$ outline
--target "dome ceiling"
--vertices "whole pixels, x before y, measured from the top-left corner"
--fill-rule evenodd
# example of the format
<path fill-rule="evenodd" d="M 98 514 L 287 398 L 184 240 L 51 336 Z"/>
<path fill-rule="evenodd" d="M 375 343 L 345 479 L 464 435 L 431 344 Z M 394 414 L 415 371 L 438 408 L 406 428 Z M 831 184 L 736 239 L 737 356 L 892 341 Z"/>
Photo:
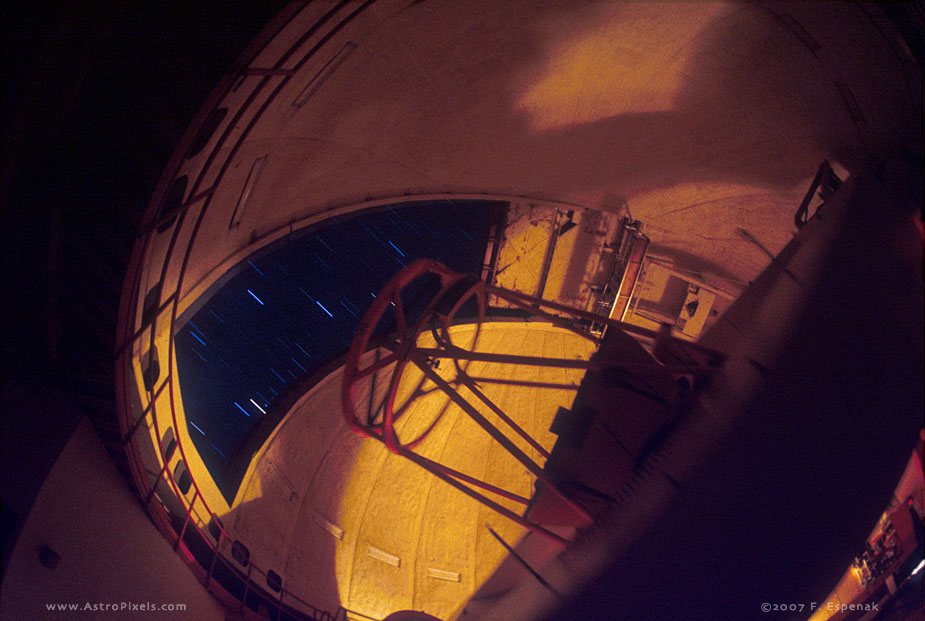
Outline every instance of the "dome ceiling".
<path fill-rule="evenodd" d="M 696 3 L 382 1 L 369 3 L 292 5 L 273 21 L 205 105 L 164 175 L 149 211 L 126 294 L 129 324 L 133 422 L 154 402 L 155 420 L 139 427 L 152 446 L 166 446 L 167 429 L 176 434 L 181 450 L 167 459 L 170 473 L 181 455 L 196 485 L 186 497 L 200 526 L 219 516 L 230 537 L 246 543 L 254 566 L 277 573 L 288 592 L 325 609 L 341 605 L 378 618 L 407 607 L 451 615 L 505 555 L 485 527 L 488 523 L 513 543 L 521 530 L 427 477 L 420 469 L 351 434 L 341 422 L 336 368 L 278 417 L 248 468 L 234 502 L 220 492 L 193 444 L 181 386 L 197 379 L 178 364 L 173 338 L 243 262 L 275 243 L 299 243 L 290 235 L 363 210 L 416 201 L 421 209 L 437 200 L 488 200 L 508 204 L 510 240 L 523 240 L 523 247 L 507 247 L 521 282 L 536 282 L 528 267 L 543 264 L 544 245 L 531 243 L 530 227 L 541 227 L 555 213 L 575 212 L 584 234 L 621 216 L 642 222 L 653 249 L 679 266 L 708 272 L 737 287 L 755 278 L 794 234 L 793 213 L 824 158 L 846 177 L 872 152 L 897 146 L 894 136 L 919 135 L 921 94 L 908 49 L 852 5 Z M 441 431 L 421 447 L 467 471 L 484 472 L 530 495 L 532 479 L 474 435 L 452 406 L 441 419 Z M 489 330 L 494 348 L 520 353 L 589 355 L 582 340 L 547 325 L 507 324 Z M 569 393 L 540 396 L 508 390 L 494 396 L 535 434 L 551 442 L 547 428 L 557 406 L 569 404 Z M 583 244 L 570 241 L 548 273 L 564 275 Z M 406 415 L 407 425 L 445 409 L 434 396 Z M 567 283 L 563 275 L 547 293 L 585 302 Z M 148 448 L 149 470 L 160 470 L 162 459 Z"/>
<path fill-rule="evenodd" d="M 182 162 L 176 176 L 189 175 L 186 201 L 208 191 L 208 215 L 200 224 L 184 278 L 184 298 L 228 268 L 223 262 L 299 225 L 367 201 L 415 194 L 521 196 L 601 209 L 628 209 L 635 219 L 652 223 L 653 241 L 723 264 L 753 252 L 733 233 L 736 225 L 757 228 L 772 251 L 781 247 L 789 234 L 790 220 L 784 216 L 802 196 L 818 164 L 826 157 L 849 168 L 857 163 L 868 145 L 880 146 L 898 125 L 907 123 L 919 94 L 908 80 L 903 59 L 882 36 L 857 47 L 851 39 L 833 36 L 848 24 L 870 35 L 851 7 L 833 6 L 828 21 L 811 23 L 827 38 L 825 50 L 813 49 L 794 22 L 803 15 L 777 15 L 775 5 L 680 3 L 486 3 L 384 2 L 333 9 L 323 3 L 302 8 L 257 56 L 220 105 L 228 109 L 201 151 Z M 874 94 L 864 82 L 874 69 L 882 88 Z M 872 71 L 847 73 L 855 65 Z"/>

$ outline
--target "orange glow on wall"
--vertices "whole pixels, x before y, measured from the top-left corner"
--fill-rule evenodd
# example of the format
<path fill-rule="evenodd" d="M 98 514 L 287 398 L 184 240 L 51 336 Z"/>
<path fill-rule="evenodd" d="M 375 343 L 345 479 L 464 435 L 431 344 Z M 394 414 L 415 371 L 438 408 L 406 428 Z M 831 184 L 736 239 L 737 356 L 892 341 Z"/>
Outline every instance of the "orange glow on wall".
<path fill-rule="evenodd" d="M 487 531 L 489 525 L 512 545 L 520 539 L 525 529 L 458 491 L 402 456 L 391 454 L 381 442 L 358 436 L 347 427 L 340 410 L 341 368 L 324 378 L 296 403 L 253 459 L 231 512 L 220 516 L 232 537 L 246 542 L 254 565 L 286 571 L 286 588 L 308 602 L 334 610 L 338 605 L 378 619 L 401 609 L 422 610 L 446 619 L 461 607 L 506 556 L 506 551 Z M 403 442 L 414 438 L 437 421 L 415 452 L 521 496 L 532 497 L 534 476 L 438 390 L 414 400 L 394 426 Z M 540 322 L 483 323 L 476 350 L 534 356 L 588 358 L 595 348 L 591 342 L 571 332 Z M 558 406 L 570 407 L 576 391 L 565 389 L 541 389 L 484 383 L 482 390 L 548 451 L 556 439 L 548 428 Z M 583 370 L 472 362 L 467 369 L 475 376 L 579 385 Z M 356 401 L 375 410 L 387 388 L 390 366 L 357 386 Z M 422 377 L 417 368 L 409 368 L 402 377 L 395 407 L 399 409 Z M 453 327 L 453 341 L 461 345 L 471 342 L 472 324 Z M 544 458 L 522 438 L 508 436 L 537 463 Z M 444 379 L 450 379 L 453 365 L 446 359 L 437 370 Z M 525 505 L 499 498 L 501 505 L 523 514 Z M 418 338 L 421 347 L 433 347 L 433 336 L 427 331 Z M 499 422 L 487 408 L 478 409 L 495 424 Z M 377 354 L 373 350 L 364 357 L 364 367 Z"/>
<path fill-rule="evenodd" d="M 363 438 L 341 500 L 338 520 L 349 534 L 337 550 L 336 571 L 341 600 L 351 610 L 379 617 L 396 610 L 415 609 L 446 618 L 464 603 L 505 557 L 507 552 L 488 534 L 488 524 L 508 541 L 517 542 L 526 529 L 497 514 L 401 456 L 390 454 L 382 443 Z M 519 495 L 532 497 L 534 476 L 438 390 L 416 400 L 395 424 L 403 443 L 413 439 L 440 418 L 415 452 Z M 568 331 L 537 323 L 483 323 L 476 350 L 539 356 L 588 358 L 593 351 L 593 343 Z M 540 389 L 491 384 L 480 386 L 496 404 L 548 450 L 556 439 L 548 428 L 558 406 L 570 407 L 575 391 L 560 389 Z M 471 362 L 466 371 L 476 376 L 579 385 L 583 374 L 582 370 Z M 396 404 L 401 405 L 422 377 L 419 370 L 409 368 L 402 378 Z M 453 328 L 454 342 L 464 343 L 475 327 L 465 324 Z M 521 438 L 508 436 L 536 461 L 542 463 L 543 458 Z M 437 371 L 448 380 L 453 375 L 451 361 L 444 361 Z M 499 497 L 498 502 L 520 514 L 525 506 Z M 423 347 L 435 346 L 431 333 L 423 333 L 418 342 Z M 483 407 L 485 416 L 494 416 Z M 360 389 L 357 402 L 363 402 Z"/>
<path fill-rule="evenodd" d="M 636 3 L 609 3 L 593 8 L 586 30 L 553 45 L 541 77 L 524 91 L 517 102 L 517 108 L 529 115 L 532 128 L 539 132 L 592 122 L 624 114 L 670 111 L 685 77 L 685 70 L 696 47 L 697 38 L 710 24 L 730 9 L 723 3 Z"/>

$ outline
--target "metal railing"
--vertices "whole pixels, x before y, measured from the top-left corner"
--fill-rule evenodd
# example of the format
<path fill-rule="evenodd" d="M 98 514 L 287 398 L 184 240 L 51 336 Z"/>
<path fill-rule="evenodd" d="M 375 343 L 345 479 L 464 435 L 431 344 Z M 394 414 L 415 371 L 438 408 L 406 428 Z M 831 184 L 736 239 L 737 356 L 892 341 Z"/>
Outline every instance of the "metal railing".
<path fill-rule="evenodd" d="M 186 449 L 178 432 L 169 456 L 162 442 L 167 429 L 160 429 L 156 405 L 166 388 L 168 392 L 171 427 L 179 430 L 177 411 L 178 388 L 173 370 L 175 328 L 183 282 L 196 237 L 217 187 L 246 139 L 267 108 L 295 74 L 323 45 L 375 1 L 370 0 L 360 5 L 337 4 L 320 6 L 327 10 L 278 57 L 272 67 L 253 67 L 249 65 L 285 29 L 309 7 L 309 3 L 289 5 L 263 30 L 238 60 L 238 69 L 220 82 L 190 127 L 173 156 L 151 202 L 140 240 L 134 246 L 120 304 L 116 365 L 117 399 L 125 448 L 133 478 L 143 504 L 156 525 L 197 576 L 226 606 L 266 610 L 272 619 L 313 619 L 319 621 L 362 616 L 342 608 L 333 614 L 309 604 L 290 591 L 279 580 L 278 591 L 267 580 L 268 573 L 248 560 L 227 559 L 223 550 L 232 540 L 209 505 L 194 477 L 190 476 L 185 493 L 170 466 L 171 462 L 188 464 Z M 245 76 L 257 76 L 261 78 L 237 108 L 216 130 L 225 125 L 201 164 L 185 201 L 165 215 L 160 209 L 169 188 L 181 170 L 190 147 L 208 116 L 239 88 Z M 154 237 L 172 230 L 159 275 L 156 311 L 136 329 L 137 310 L 144 264 Z M 157 332 L 165 320 L 168 337 L 164 373 L 150 363 L 143 371 L 147 403 L 135 419 L 132 404 L 139 396 L 134 385 L 133 355 L 135 346 L 146 344 L 149 360 L 158 356 Z M 148 425 L 153 427 L 157 465 L 146 461 L 138 441 L 138 428 Z M 183 252 L 173 291 L 162 290 L 178 253 Z M 181 247 L 180 234 L 196 205 L 200 207 L 185 247 Z M 283 68 L 313 36 L 319 39 L 288 68 Z M 160 469 L 149 482 L 149 465 Z M 243 125 L 243 129 L 228 147 L 232 135 Z M 257 582 L 261 575 L 268 589 Z M 266 95 L 259 106 L 255 105 L 261 95 Z M 205 181 L 214 175 L 207 187 Z"/>
<path fill-rule="evenodd" d="M 281 584 L 279 592 L 269 587 L 266 572 L 248 559 L 246 563 L 228 558 L 224 549 L 234 543 L 191 475 L 185 494 L 170 463 L 189 464 L 187 449 L 179 432 L 170 456 L 162 441 L 168 428 L 179 430 L 176 399 L 180 398 L 174 369 L 174 337 L 185 274 L 197 236 L 213 199 L 213 193 L 262 115 L 300 69 L 319 52 L 324 45 L 376 0 L 358 4 L 292 4 L 265 28 L 238 61 L 236 71 L 222 79 L 196 117 L 174 153 L 152 199 L 140 238 L 133 248 L 120 303 L 116 356 L 117 401 L 125 448 L 133 478 L 143 504 L 154 523 L 203 584 L 228 605 L 255 610 L 266 606 L 274 619 L 298 619 L 369 618 L 342 608 L 332 614 L 304 601 Z M 231 97 L 240 100 L 215 128 L 218 137 L 208 136 L 206 156 L 195 155 L 199 163 L 195 178 L 176 207 L 163 214 L 161 208 L 175 180 L 180 177 L 192 143 L 203 138 L 198 133 L 211 114 Z M 268 66 L 264 58 L 258 68 L 251 64 L 278 35 L 309 9 L 321 5 L 323 14 L 309 26 Z M 150 289 L 158 288 L 152 307 L 138 320 L 138 304 L 142 294 L 142 278 L 156 237 L 170 235 L 156 282 Z M 157 329 L 168 334 L 162 371 L 149 364 L 143 371 L 145 405 L 135 387 L 134 352 L 136 344 L 150 359 L 158 349 Z M 146 459 L 137 430 L 149 426 L 155 440 L 153 458 Z M 169 400 L 169 423 L 163 430 L 157 411 L 166 389 Z M 246 95 L 241 89 L 245 77 L 260 78 Z M 315 37 L 316 41 L 298 57 L 299 51 Z M 168 288 L 168 275 L 175 280 Z"/>
<path fill-rule="evenodd" d="M 578 385 L 471 376 L 467 365 L 472 362 L 582 370 L 619 371 L 609 382 L 645 398 L 667 404 L 666 396 L 653 392 L 646 378 L 651 373 L 669 373 L 682 376 L 706 377 L 723 360 L 723 354 L 670 336 L 670 328 L 657 332 L 530 295 L 490 285 L 472 276 L 455 273 L 436 261 L 419 258 L 397 273 L 379 292 L 360 321 L 343 369 L 342 405 L 346 423 L 356 434 L 382 442 L 390 452 L 404 457 L 495 512 L 562 546 L 569 541 L 530 518 L 529 510 L 523 515 L 498 502 L 497 497 L 529 506 L 532 500 L 451 468 L 414 450 L 436 426 L 439 417 L 413 439 L 400 439 L 394 425 L 415 400 L 438 389 L 535 477 L 538 489 L 545 489 L 579 529 L 594 522 L 589 511 L 565 491 L 545 469 L 514 441 L 515 434 L 546 460 L 551 454 L 479 389 L 480 384 L 498 383 L 543 389 L 578 390 Z M 652 341 L 654 358 L 646 362 L 626 364 L 596 356 L 585 359 L 563 358 L 477 351 L 477 343 L 491 295 L 561 329 L 568 330 L 600 347 L 603 342 L 579 322 L 604 321 L 609 329 L 635 334 Z M 357 411 L 355 395 L 358 386 L 368 378 L 372 383 L 380 373 L 389 379 L 381 407 L 364 417 Z M 382 326 L 395 322 L 394 337 L 383 345 L 391 352 L 363 366 L 371 339 Z M 463 346 L 453 342 L 452 329 L 465 308 L 476 316 L 471 343 Z M 434 294 L 418 314 L 406 303 L 408 290 L 428 281 Z M 421 373 L 404 403 L 396 405 L 397 394 L 408 390 L 401 385 L 408 367 L 416 367 Z M 429 330 L 436 346 L 422 346 L 420 336 Z M 502 424 L 494 424 L 478 409 L 485 406 Z M 438 362 L 445 360 L 452 362 L 438 372 Z M 463 387 L 472 397 L 472 402 L 460 393 Z M 434 388 L 423 389 L 428 381 Z"/>

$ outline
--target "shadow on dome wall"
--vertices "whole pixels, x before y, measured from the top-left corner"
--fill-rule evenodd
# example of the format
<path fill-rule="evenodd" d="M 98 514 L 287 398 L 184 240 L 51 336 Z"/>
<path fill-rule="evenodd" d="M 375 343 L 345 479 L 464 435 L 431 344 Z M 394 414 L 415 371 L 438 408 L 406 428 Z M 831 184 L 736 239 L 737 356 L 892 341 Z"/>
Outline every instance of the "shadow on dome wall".
<path fill-rule="evenodd" d="M 569 158 L 568 170 L 581 173 L 555 178 L 562 193 L 580 193 L 617 186 L 627 194 L 689 181 L 718 181 L 787 191 L 806 178 L 826 156 L 850 167 L 858 163 L 867 145 L 889 146 L 915 135 L 920 122 L 913 112 L 916 91 L 879 90 L 876 100 L 863 100 L 848 87 L 857 76 L 840 74 L 823 63 L 771 10 L 757 6 L 731 5 L 700 32 L 692 33 L 688 57 L 670 109 L 650 112 L 631 112 L 585 121 L 578 112 L 580 97 L 593 96 L 602 85 L 585 87 L 580 74 L 570 85 L 570 105 L 576 109 L 575 117 L 552 128 L 538 129 L 540 111 L 523 106 L 523 98 L 562 67 L 555 49 L 573 41 L 558 41 L 553 33 L 547 50 L 537 50 L 536 58 L 511 60 L 510 90 L 499 95 L 510 100 L 510 109 L 518 111 L 519 127 L 504 139 L 531 154 L 538 169 L 555 169 L 554 161 Z M 599 77 L 595 64 L 605 62 L 629 41 L 596 37 L 586 62 L 588 76 Z M 585 15 L 576 19 L 572 6 L 567 18 L 552 11 L 537 22 L 553 24 L 559 19 L 588 22 L 589 31 L 595 28 L 594 19 L 613 8 L 607 3 L 584 8 Z M 898 56 L 877 68 L 885 84 L 906 85 Z M 847 9 L 831 5 L 830 28 L 857 28 L 857 16 Z M 852 58 L 851 39 L 827 40 L 831 54 Z M 675 7 L 676 20 L 684 20 L 684 11 L 701 12 L 701 7 L 694 4 Z M 606 86 L 616 91 L 625 87 L 618 75 L 600 78 L 616 80 Z M 639 80 L 662 81 L 664 74 L 638 75 Z M 565 103 L 554 98 L 542 105 L 565 107 Z M 643 47 L 646 31 L 635 33 Z"/>
<path fill-rule="evenodd" d="M 442 616 L 456 609 L 505 556 L 504 548 L 491 538 L 484 524 L 492 525 L 513 543 L 523 534 L 523 527 L 445 485 L 412 461 L 389 453 L 382 444 L 360 437 L 347 427 L 341 413 L 342 375 L 337 362 L 297 399 L 281 428 L 255 458 L 234 508 L 220 518 L 233 537 L 240 538 L 261 570 L 272 569 L 283 576 L 285 588 L 317 606 L 331 610 L 339 605 L 380 617 L 403 607 L 421 608 Z M 532 476 L 482 429 L 449 402 L 445 394 L 439 391 L 413 400 L 395 427 L 406 442 L 439 420 L 418 450 L 444 464 L 525 497 L 532 492 Z M 593 347 L 584 337 L 537 322 L 520 321 L 485 325 L 481 338 L 488 351 L 508 350 L 530 354 L 588 357 Z M 575 394 L 569 390 L 547 390 L 536 396 L 528 387 L 484 386 L 494 402 L 548 448 L 554 436 L 546 429 L 558 406 L 567 406 Z M 577 387 L 581 370 L 542 370 L 514 365 L 479 365 L 473 371 L 473 375 L 564 381 Z M 369 411 L 381 405 L 393 366 L 384 368 L 373 385 L 359 382 L 355 403 L 361 420 L 370 418 Z M 412 373 L 405 376 L 396 401 L 400 405 L 419 381 Z M 472 332 L 472 325 L 462 325 L 455 332 L 461 344 Z M 512 501 L 505 506 L 520 514 L 524 507 Z M 431 335 L 426 332 L 421 338 L 426 345 Z M 449 374 L 452 365 L 441 365 Z"/>
<path fill-rule="evenodd" d="M 740 7 L 726 20 L 713 24 L 691 44 L 696 48 L 672 110 L 648 113 L 634 113 L 537 133 L 524 115 L 515 140 L 520 147 L 533 153 L 539 169 L 549 170 L 565 157 L 570 157 L 569 172 L 582 171 L 570 177 L 565 175 L 555 180 L 563 192 L 578 193 L 611 185 L 623 186 L 629 195 L 640 188 L 665 187 L 692 180 L 716 180 L 787 191 L 813 171 L 823 157 L 838 159 L 850 167 L 865 149 L 859 145 L 857 113 L 836 83 L 839 77 L 827 73 L 803 44 L 778 45 L 778 39 L 793 36 L 761 8 Z M 883 114 L 863 130 L 880 132 L 885 142 L 904 133 L 894 131 L 898 125 L 909 136 L 920 135 L 905 126 L 914 116 L 897 114 L 892 125 L 880 125 Z M 887 92 L 883 97 L 886 107 L 896 106 L 901 93 Z M 793 81 L 794 74 L 804 75 L 799 84 Z M 512 64 L 511 77 L 522 67 Z M 780 215 L 789 220 L 790 212 Z M 517 98 L 506 93 L 511 102 Z"/>
<path fill-rule="evenodd" d="M 285 601 L 291 601 L 290 593 L 313 606 L 329 612 L 340 609 L 348 600 L 352 554 L 363 554 L 355 550 L 357 533 L 342 530 L 342 504 L 357 468 L 358 457 L 370 446 L 348 428 L 340 412 L 340 371 L 345 356 L 337 356 L 311 374 L 306 374 L 285 391 L 276 405 L 290 427 L 273 437 L 272 444 L 255 446 L 264 451 L 251 465 L 249 456 L 242 477 L 249 475 L 236 503 L 229 512 L 218 517 L 226 529 L 225 551 L 231 568 L 222 577 L 237 590 L 238 599 L 244 598 L 244 584 L 236 573 L 248 573 L 250 565 L 252 583 L 272 597 L 259 574 L 267 575 L 271 570 L 280 577 Z M 369 404 L 378 403 L 386 385 L 383 381 Z M 322 449 L 314 453 L 305 452 L 307 444 Z M 298 465 L 298 473 L 285 472 L 287 466 Z M 307 394 L 312 403 L 309 408 L 302 402 Z M 255 599 L 250 607 L 264 602 Z"/>
<path fill-rule="evenodd" d="M 608 560 L 596 575 L 546 619 L 604 619 L 616 609 L 632 618 L 762 618 L 761 602 L 823 602 L 890 499 L 922 423 L 923 375 L 921 224 L 921 184 L 917 197 L 908 195 L 895 161 L 879 169 L 886 183 L 865 170 L 857 189 L 839 207 L 849 214 L 822 263 L 818 282 L 807 290 L 806 303 L 780 338 L 781 355 L 768 369 L 758 364 L 752 372 L 763 379 L 742 410 L 740 422 L 717 447 L 698 474 L 679 489 L 679 498 L 649 529 Z M 760 323 L 747 305 L 739 309 L 738 322 L 760 329 Z M 713 343 L 739 341 L 732 323 Z M 819 240 L 799 236 L 787 250 L 810 246 Z M 838 215 L 829 210 L 819 220 L 836 221 Z M 801 618 L 798 612 L 781 618 Z"/>
<path fill-rule="evenodd" d="M 242 263 L 236 273 L 218 284 L 175 336 L 176 353 L 187 424 L 196 448 L 229 504 L 233 501 L 253 451 L 261 446 L 261 438 L 247 438 L 253 428 L 265 439 L 273 429 L 262 421 L 279 419 L 274 413 L 278 396 L 291 384 L 345 350 L 371 297 L 400 267 L 419 257 L 435 257 L 464 272 L 478 273 L 483 263 L 489 224 L 503 211 L 504 203 L 485 201 L 445 201 L 438 203 L 396 205 L 377 212 L 339 220 L 289 238 Z M 245 445 L 249 453 L 240 452 Z"/>

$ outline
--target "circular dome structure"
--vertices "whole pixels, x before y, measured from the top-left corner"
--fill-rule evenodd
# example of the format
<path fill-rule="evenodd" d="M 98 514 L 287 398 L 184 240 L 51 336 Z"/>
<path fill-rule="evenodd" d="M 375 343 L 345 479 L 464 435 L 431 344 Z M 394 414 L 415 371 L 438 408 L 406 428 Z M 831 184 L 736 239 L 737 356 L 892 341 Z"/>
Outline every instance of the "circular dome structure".
<path fill-rule="evenodd" d="M 117 370 L 120 416 L 137 485 L 159 527 L 221 598 L 275 618 L 322 618 L 338 610 L 348 618 L 383 618 L 396 611 L 419 610 L 443 618 L 457 614 L 490 576 L 500 576 L 495 597 L 505 592 L 506 551 L 485 527 L 513 545 L 524 531 L 377 444 L 354 435 L 340 414 L 342 363 L 363 313 L 391 274 L 416 258 L 436 258 L 489 283 L 605 316 L 625 294 L 620 317 L 652 329 L 669 316 L 679 340 L 693 341 L 720 324 L 719 317 L 752 281 L 759 283 L 796 234 L 794 214 L 807 192 L 824 160 L 836 182 L 854 178 L 891 152 L 921 153 L 922 87 L 918 61 L 884 7 L 826 3 L 621 3 L 380 1 L 289 4 L 257 37 L 203 105 L 160 180 L 136 242 L 121 301 Z M 430 431 L 419 450 L 455 469 L 530 499 L 537 478 L 490 441 L 440 393 L 422 395 L 401 417 L 408 433 Z M 548 452 L 557 439 L 549 429 L 559 408 L 569 409 L 584 371 L 545 368 L 528 379 L 560 389 L 494 384 L 490 396 Z M 589 358 L 595 342 L 548 323 L 530 322 L 498 303 L 481 339 L 493 350 L 525 356 Z M 354 400 L 374 412 L 386 386 L 369 385 Z M 373 337 L 362 353 L 366 360 L 387 355 Z M 489 375 L 487 362 L 473 362 L 468 375 Z M 649 259 L 632 259 L 630 237 Z M 541 462 L 542 450 L 523 448 Z M 624 278 L 612 278 L 620 259 Z"/>

